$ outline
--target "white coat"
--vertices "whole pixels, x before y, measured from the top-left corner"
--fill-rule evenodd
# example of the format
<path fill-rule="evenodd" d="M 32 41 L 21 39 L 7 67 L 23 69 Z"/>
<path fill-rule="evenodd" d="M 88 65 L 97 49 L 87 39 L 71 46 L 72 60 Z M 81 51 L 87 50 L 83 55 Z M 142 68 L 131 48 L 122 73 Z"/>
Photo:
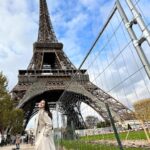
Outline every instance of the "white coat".
<path fill-rule="evenodd" d="M 35 150 L 54 150 L 56 149 L 55 146 L 53 138 L 52 129 L 52 121 L 50 117 L 49 117 L 47 112 L 43 110 L 40 110 L 37 115 L 35 122 L 35 134 L 34 132 L 35 136 Z"/>
<path fill-rule="evenodd" d="M 0 132 L 0 143 L 1 145 L 2 138 L 2 134 Z"/>

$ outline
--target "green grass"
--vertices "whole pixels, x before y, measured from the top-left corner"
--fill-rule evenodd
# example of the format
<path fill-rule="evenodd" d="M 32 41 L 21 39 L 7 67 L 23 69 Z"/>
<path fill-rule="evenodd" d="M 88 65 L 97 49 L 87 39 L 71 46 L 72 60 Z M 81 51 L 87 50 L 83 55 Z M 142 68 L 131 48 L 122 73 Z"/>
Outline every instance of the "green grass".
<path fill-rule="evenodd" d="M 119 148 L 114 146 L 105 145 L 95 144 L 88 143 L 89 141 L 104 140 L 116 140 L 114 135 L 112 132 L 111 134 L 95 135 L 90 136 L 80 137 L 80 139 L 75 141 L 71 140 L 64 140 L 61 142 L 61 146 L 62 145 L 68 150 L 119 150 Z M 131 132 L 130 132 L 128 136 L 128 140 L 146 140 L 146 137 L 144 131 L 133 131 Z M 121 140 L 125 140 L 127 133 L 128 132 L 123 132 L 125 133 L 120 133 L 120 136 Z M 144 150 L 144 149 L 143 148 L 124 148 L 124 150 Z M 145 150 L 147 150 L 149 149 L 145 149 Z"/>
<path fill-rule="evenodd" d="M 68 150 L 119 150 L 119 148 L 114 146 L 101 145 L 95 144 L 89 144 L 79 141 L 63 140 L 61 143 L 62 147 L 63 146 Z M 124 148 L 124 150 L 145 150 L 142 148 Z"/>
<path fill-rule="evenodd" d="M 115 140 L 115 135 L 112 133 L 108 134 L 102 134 L 98 135 L 86 136 L 79 138 L 82 140 L 87 141 L 91 140 L 89 141 L 98 140 L 103 140 L 101 139 L 105 140 L 109 139 L 110 140 Z M 146 140 L 146 136 L 144 132 L 145 131 L 131 131 L 128 136 L 128 140 Z M 127 133 L 128 132 L 126 132 L 118 134 L 120 135 L 121 140 L 125 140 Z M 150 134 L 149 135 L 150 137 Z"/>

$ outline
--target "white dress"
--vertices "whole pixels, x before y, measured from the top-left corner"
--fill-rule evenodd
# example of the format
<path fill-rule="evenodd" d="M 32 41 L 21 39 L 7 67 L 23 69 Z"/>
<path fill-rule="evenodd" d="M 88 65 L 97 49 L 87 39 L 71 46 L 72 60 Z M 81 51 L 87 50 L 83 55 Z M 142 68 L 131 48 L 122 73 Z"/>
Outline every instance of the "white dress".
<path fill-rule="evenodd" d="M 40 110 L 37 115 L 37 117 L 35 123 L 35 150 L 56 150 L 53 138 L 52 129 L 52 121 L 50 117 L 49 117 L 47 112 L 43 110 Z"/>

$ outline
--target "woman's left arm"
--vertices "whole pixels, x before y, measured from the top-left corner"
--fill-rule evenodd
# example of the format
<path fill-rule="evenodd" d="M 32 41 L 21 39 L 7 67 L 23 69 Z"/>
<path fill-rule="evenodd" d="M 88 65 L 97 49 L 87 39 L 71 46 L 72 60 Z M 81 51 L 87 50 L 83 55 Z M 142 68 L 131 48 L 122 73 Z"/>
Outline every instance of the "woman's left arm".
<path fill-rule="evenodd" d="M 47 112 L 44 112 L 43 117 L 45 125 L 45 129 L 43 134 L 46 136 L 49 136 L 51 134 L 52 128 L 52 121 L 50 117 L 49 117 Z"/>

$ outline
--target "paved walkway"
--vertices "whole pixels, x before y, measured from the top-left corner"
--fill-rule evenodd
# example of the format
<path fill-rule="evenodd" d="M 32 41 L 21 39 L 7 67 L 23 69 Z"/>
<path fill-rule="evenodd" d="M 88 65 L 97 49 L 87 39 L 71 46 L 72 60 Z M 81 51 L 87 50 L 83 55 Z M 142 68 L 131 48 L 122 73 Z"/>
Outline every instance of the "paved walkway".
<path fill-rule="evenodd" d="M 34 146 L 32 146 L 29 144 L 23 144 L 21 145 L 20 146 L 20 150 L 34 150 Z M 15 149 L 15 145 L 10 146 L 0 147 L 0 150 L 13 150 L 14 147 Z M 63 148 L 59 148 L 59 150 L 65 150 Z M 58 150 L 58 149 L 57 148 L 57 150 Z"/>
<path fill-rule="evenodd" d="M 34 150 L 34 147 L 29 144 L 27 145 L 28 144 L 24 144 L 20 145 L 20 150 Z M 14 147 L 15 149 L 15 145 L 10 146 L 0 147 L 0 150 L 13 150 Z"/>

